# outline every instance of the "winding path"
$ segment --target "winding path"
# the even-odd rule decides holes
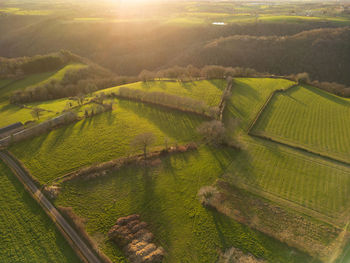
[[[73,249],[79,253],[79,256],[83,258],[85,262],[92,263],[103,263],[91,250],[80,237],[77,233],[69,224],[66,220],[52,204],[42,193],[27,174],[27,173],[14,158],[4,151],[0,151],[0,157],[12,170],[15,174],[18,179],[22,182],[27,190],[49,215],[54,222],[64,233],[63,233],[66,238],[69,238],[69,243],[74,245]]]

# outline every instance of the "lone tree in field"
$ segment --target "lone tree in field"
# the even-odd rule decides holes
[[[202,136],[204,141],[209,144],[218,145],[224,143],[226,139],[226,130],[222,122],[215,120],[207,122],[206,122],[201,125],[198,127],[198,131]]]
[[[43,110],[39,108],[36,107],[32,109],[31,114],[33,117],[33,118],[37,118],[39,121],[41,113]]]
[[[144,153],[144,159],[148,158],[147,157],[147,148],[155,142],[155,137],[153,133],[149,132],[148,133],[144,133],[137,135],[134,139],[131,144],[132,147],[136,149],[142,149]]]

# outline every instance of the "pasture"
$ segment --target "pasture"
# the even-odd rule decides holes
[[[252,132],[263,135],[284,143],[294,145],[341,160],[350,161],[350,139],[347,131],[350,129],[350,100],[339,97],[310,86],[298,86],[283,93],[279,93],[272,100],[256,124]]]
[[[87,65],[79,63],[74,63],[76,64],[69,64],[65,66],[61,69],[56,72],[53,75],[34,85],[32,86],[41,86],[52,81],[56,81],[59,82],[64,78],[65,74],[69,71],[77,71],[84,68],[88,67]]]
[[[44,73],[41,73],[29,75],[17,80],[13,79],[1,79],[0,82],[0,101],[4,101],[8,100],[11,94],[15,91],[25,89],[26,87],[34,85],[44,81],[49,78],[53,77],[53,76],[58,73],[54,72],[48,72]]]
[[[266,192],[318,212],[334,219],[334,222],[340,222],[342,226],[347,223],[344,215],[349,213],[347,206],[350,194],[350,167],[345,165],[337,164],[317,156],[299,151],[264,140],[245,137],[241,139],[244,149],[232,157],[234,159],[225,173],[227,180],[234,184],[241,183],[252,186],[257,191]]]
[[[165,80],[159,81],[138,82],[115,87],[110,88],[102,90],[97,92],[98,93],[104,92],[106,94],[113,93],[111,92],[117,93],[120,87],[126,87],[132,89],[140,89],[144,91],[153,92],[162,92],[184,97],[188,97],[205,102],[209,106],[218,106],[220,102],[223,90],[226,88],[226,80],[206,80],[185,82],[175,81],[169,81]]]
[[[35,85],[48,79],[56,75],[58,72],[47,72],[45,73],[34,74],[26,76],[22,79],[16,80],[10,79],[0,80],[0,93],[1,91],[0,100],[0,127],[4,126],[9,125],[16,122],[20,122],[24,123],[30,120],[35,120],[31,114],[31,110],[26,108],[21,108],[18,106],[9,103],[8,100],[12,92],[19,90],[22,90],[30,86]],[[52,117],[56,113],[43,112],[42,120]],[[39,106],[38,103],[32,105],[34,106]],[[31,107],[31,105],[27,106]]]
[[[197,151],[174,155],[163,158],[161,164],[157,167],[141,169],[134,166],[126,167],[107,176],[93,179],[89,181],[78,180],[67,182],[62,185],[62,191],[55,205],[71,206],[78,215],[87,219],[86,228],[89,233],[99,244],[100,248],[115,262],[125,262],[123,254],[114,243],[106,240],[106,234],[117,218],[134,213],[140,213],[141,219],[149,223],[149,228],[155,235],[156,242],[165,248],[167,256],[164,262],[216,262],[218,249],[224,250],[232,246],[239,247],[244,251],[248,251],[258,258],[264,258],[271,262],[311,262],[309,257],[281,243],[247,227],[213,210],[204,208],[197,199],[197,192],[203,186],[212,184],[224,171],[231,161],[232,156],[238,154],[235,150],[228,148],[217,149],[217,148],[200,147]]]
[[[242,128],[246,129],[251,121],[253,120],[260,109],[273,91],[279,89],[285,89],[295,84],[294,82],[284,79],[258,78],[235,78],[232,89],[232,95],[227,105],[226,109],[224,113],[224,117],[227,121],[227,119],[233,116],[240,119]]]
[[[61,128],[34,138],[30,140],[21,142],[10,148],[11,152],[15,154],[41,183],[46,183],[59,176],[83,166],[105,161],[136,153],[130,147],[130,143],[136,135],[146,132],[152,132],[157,138],[154,147],[164,147],[165,137],[171,143],[183,143],[199,139],[195,128],[205,119],[198,116],[151,106],[140,103],[131,102],[124,100],[115,100],[114,110],[111,112],[106,112],[98,115]]]
[[[69,263],[80,262],[74,252],[55,226],[42,209],[25,190],[22,185],[1,160],[0,163],[0,203],[1,207],[0,214],[0,231],[1,235],[0,244],[0,261],[8,263],[27,262],[37,263],[38,262],[45,262]]]

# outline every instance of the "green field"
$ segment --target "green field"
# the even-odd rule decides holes
[[[62,192],[56,202],[57,205],[72,206],[78,215],[87,219],[86,229],[99,243],[104,252],[115,262],[124,262],[123,254],[114,243],[106,241],[106,234],[118,217],[134,213],[139,213],[142,219],[149,223],[150,230],[154,233],[157,243],[163,246],[167,252],[167,256],[164,262],[216,262],[218,249],[225,249],[232,246],[238,247],[253,254],[257,257],[266,259],[270,262],[311,262],[309,258],[303,254],[290,248],[227,217],[212,210],[204,208],[197,199],[197,193],[201,186],[211,185],[230,163],[231,159],[237,152],[228,148],[219,149],[202,147],[197,151],[180,154],[176,154],[162,159],[162,164],[158,167],[142,169],[132,166],[113,173],[105,177],[86,181],[79,180],[68,182],[62,185]]]
[[[350,161],[350,139],[347,132],[350,128],[350,100],[341,98],[310,86],[298,86],[284,93],[278,94],[271,102],[262,115],[254,128],[255,133],[264,135],[285,143],[300,146],[309,150],[339,159]]]
[[[282,79],[260,78],[235,78],[232,90],[232,95],[230,100],[227,105],[226,110],[224,114],[224,118],[226,119],[234,116],[240,119],[242,124],[242,128],[247,128],[249,124],[255,117],[258,112],[273,91],[277,89],[285,89],[294,84],[294,82],[288,80]]]
[[[350,167],[334,163],[313,155],[294,150],[274,143],[258,139],[247,138],[243,141],[244,145],[244,150],[235,155],[232,163],[226,172],[228,175],[228,180],[233,183],[242,183],[250,185],[259,191],[267,192],[282,198],[319,212],[333,218],[337,221],[347,220],[341,216],[347,212],[350,199]]]
[[[258,17],[259,21],[272,22],[285,22],[300,23],[304,23],[309,21],[316,22],[330,22],[344,24],[350,24],[350,19],[345,17],[333,17],[313,16],[301,16],[281,15],[263,15]]]
[[[51,76],[38,83],[34,83],[36,84],[34,86],[38,85],[43,85],[50,82],[54,80],[58,81],[58,82],[62,80],[67,72],[70,71],[77,71],[84,68],[88,67],[87,65],[79,63],[74,63],[76,64],[69,64],[65,66],[61,69],[56,72]]]
[[[16,80],[12,79],[1,79],[0,82],[0,101],[8,100],[10,96],[14,91],[21,90],[25,89],[26,87],[34,85],[46,80],[46,79],[50,78],[56,74],[56,72],[45,72],[47,73],[42,73],[34,74],[27,76],[21,79]]]
[[[33,120],[33,116],[31,114],[31,109],[21,108],[15,105],[9,104],[8,100],[12,92],[18,90],[22,90],[29,86],[35,85],[55,75],[55,72],[48,72],[46,73],[34,74],[24,77],[23,79],[17,80],[8,79],[4,80],[0,80],[0,127],[6,126],[16,122],[20,122],[25,123],[26,121]],[[44,112],[43,115],[42,120],[52,117],[55,114]]]
[[[139,89],[150,92],[163,92],[184,97],[188,97],[205,102],[209,106],[217,106],[219,105],[223,90],[226,86],[226,81],[222,80],[202,80],[200,81],[185,82],[173,81],[160,81],[138,82],[120,86],[107,89],[97,92],[98,93],[103,92],[107,94],[112,92],[116,93],[120,87],[127,87],[131,89]]]
[[[134,153],[133,149],[130,149],[130,143],[136,135],[146,132],[153,132],[157,138],[155,146],[163,146],[165,137],[172,143],[176,142],[181,143],[199,139],[195,128],[203,121],[202,117],[196,116],[175,111],[169,111],[161,108],[148,106],[141,103],[130,102],[123,100],[115,100],[114,111],[103,113],[92,118],[86,119],[43,135],[34,138],[28,141],[21,142],[11,147],[11,151],[20,159],[31,172],[40,182],[45,183],[63,174],[76,169],[82,166],[105,161],[124,156]]]
[[[13,263],[24,262],[28,262],[36,263],[41,262],[49,263],[53,262],[62,263],[80,262],[74,252],[52,222],[41,208],[24,189],[20,183],[2,161],[0,161],[0,204],[1,208],[0,213],[0,231],[1,235],[0,242],[0,262]]]
[[[78,70],[87,66],[86,65],[80,64],[70,64],[55,72],[51,72],[28,75],[23,78],[18,80],[8,79],[4,79],[0,80],[0,127],[6,126],[16,122],[36,121],[31,114],[31,108],[36,107],[46,110],[42,112],[39,122],[55,117],[57,114],[62,112],[67,107],[67,102],[71,102],[72,106],[76,106],[77,102],[72,100],[64,99],[53,100],[44,102],[29,103],[24,104],[30,108],[22,108],[13,104],[10,104],[8,100],[11,95],[14,91],[21,90],[32,86],[42,85],[53,80],[61,81],[68,70]]]

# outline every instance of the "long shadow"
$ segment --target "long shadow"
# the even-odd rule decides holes
[[[206,118],[195,115],[179,112],[175,110],[166,109],[159,107],[146,105],[142,103],[131,102],[126,100],[120,100],[119,106],[127,110],[131,111],[140,117],[146,119],[150,122],[156,126],[164,133],[170,137],[177,139],[182,139],[186,138],[188,140],[193,139],[195,128],[201,123],[206,119]]]
[[[219,90],[223,91],[224,90],[226,86],[226,82],[221,80],[211,79],[209,80],[208,80],[212,85],[216,86]]]
[[[180,85],[187,90],[190,91],[192,90],[194,85],[193,82],[180,82]]]
[[[306,85],[302,87],[304,88],[315,94],[324,98],[328,100],[334,101],[333,102],[341,105],[344,106],[350,107],[350,102],[342,98],[338,97],[337,96],[319,89],[318,88]]]

